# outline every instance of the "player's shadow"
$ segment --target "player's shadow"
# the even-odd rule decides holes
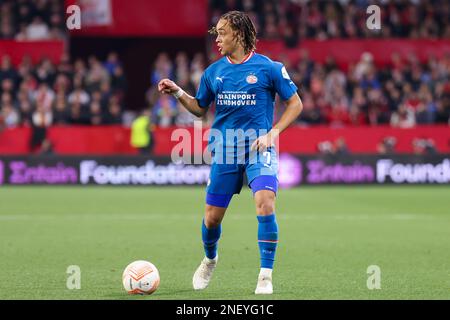
[[[161,298],[165,299],[164,297],[168,297],[166,299],[170,299],[170,298],[179,294],[191,293],[193,289],[186,289],[182,290],[173,290],[169,292],[155,292],[154,294],[150,295],[134,295],[128,294],[125,292],[121,292],[110,294],[104,296],[105,298],[115,300],[115,299],[126,300],[142,300],[151,299],[154,297],[158,299]],[[177,298],[173,298],[171,299],[176,299]]]

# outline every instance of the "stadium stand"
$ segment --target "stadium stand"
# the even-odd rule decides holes
[[[283,54],[275,57],[284,63],[292,79],[299,87],[304,109],[297,122],[298,127],[318,127],[339,128],[389,126],[393,128],[413,128],[424,125],[450,125],[450,51],[437,55],[418,56],[415,52],[404,54],[394,52],[387,63],[379,64],[371,52],[363,52],[359,58],[344,66],[331,55],[321,62],[303,46],[305,40],[321,43],[331,39],[346,41],[372,39],[400,39],[404,41],[423,39],[445,40],[450,38],[449,14],[450,4],[442,0],[427,1],[419,0],[381,1],[383,27],[381,32],[368,32],[364,26],[368,2],[363,0],[309,1],[210,0],[210,25],[214,24],[222,13],[232,8],[249,12],[259,31],[260,43],[282,43],[282,50],[295,50],[298,58]],[[31,145],[45,143],[45,130],[40,131],[35,128],[49,128],[54,125],[77,126],[129,125],[136,114],[136,109],[151,108],[152,122],[159,128],[192,127],[196,119],[170,96],[159,96],[155,86],[162,77],[171,77],[193,96],[204,69],[218,56],[208,50],[214,46],[207,46],[194,55],[183,52],[159,52],[148,77],[148,90],[144,93],[146,106],[127,106],[124,97],[129,85],[123,61],[117,52],[110,52],[103,61],[93,55],[83,59],[76,56],[70,57],[67,50],[58,61],[45,57],[36,62],[25,54],[16,64],[10,55],[3,53],[0,58],[0,130],[18,127],[31,127],[34,131]],[[64,5],[58,0],[7,0],[0,3],[0,38],[25,44],[31,40],[51,40],[70,41],[70,36],[64,25]],[[283,113],[283,106],[277,99],[276,120]],[[211,124],[213,115],[210,111],[204,121],[206,125]],[[383,145],[383,139],[378,140],[379,145]]]
[[[288,46],[294,46],[303,39],[312,39],[323,40],[333,38],[408,38],[412,39],[421,38],[427,39],[450,38],[450,25],[449,21],[450,3],[445,0],[405,0],[393,1],[385,0],[376,2],[383,13],[382,18],[383,27],[379,33],[370,32],[366,27],[366,11],[368,6],[375,3],[367,0],[341,0],[335,1],[311,0],[211,0],[211,24],[215,24],[222,13],[232,10],[244,10],[250,14],[259,31],[261,39],[284,39]]]

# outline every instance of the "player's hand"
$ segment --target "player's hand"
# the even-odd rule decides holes
[[[270,132],[267,134],[259,137],[252,143],[251,147],[251,151],[263,152],[267,150],[270,146],[271,147],[275,145],[275,138]]]
[[[168,79],[162,79],[158,84],[158,90],[160,93],[173,94],[180,90],[180,87],[179,87],[172,81]]]

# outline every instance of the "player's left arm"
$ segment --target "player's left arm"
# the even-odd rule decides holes
[[[286,102],[286,109],[283,113],[280,119],[266,135],[261,136],[254,141],[251,147],[251,150],[256,150],[260,152],[267,150],[267,148],[273,146],[280,133],[284,131],[291,124],[295,121],[300,114],[303,109],[303,105],[299,95],[295,92]]]

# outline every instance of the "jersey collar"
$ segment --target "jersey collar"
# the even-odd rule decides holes
[[[227,55],[226,58],[227,59],[229,63],[234,64],[242,64],[246,62],[254,55],[254,51],[251,51],[242,61],[241,63],[234,63]]]

